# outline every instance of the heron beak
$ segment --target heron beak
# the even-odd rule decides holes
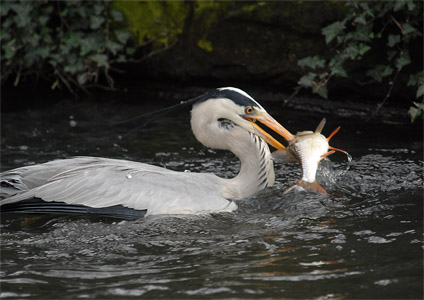
[[[250,122],[254,126],[255,134],[263,139],[269,144],[278,150],[287,148],[256,124],[257,120],[280,135],[289,142],[296,138],[292,134],[267,113],[257,113],[256,115],[252,116],[247,115],[243,115],[243,118]]]

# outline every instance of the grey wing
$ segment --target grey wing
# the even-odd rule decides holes
[[[0,197],[3,198],[41,186],[47,183],[50,178],[56,175],[69,170],[80,168],[85,166],[100,165],[98,164],[110,163],[115,160],[93,157],[74,157],[76,158],[55,160],[45,163],[23,167],[7,171],[0,174],[1,182],[1,186]]]
[[[230,202],[219,195],[218,177],[208,174],[184,173],[172,171],[149,165],[132,162],[113,160],[108,160],[101,163],[84,165],[58,174],[48,179],[46,183],[3,200],[2,204],[12,203],[35,197],[48,202],[61,202],[72,205],[82,205],[95,208],[101,208],[119,205],[138,210],[147,210],[147,214],[192,213],[207,212],[224,210],[230,207]]]

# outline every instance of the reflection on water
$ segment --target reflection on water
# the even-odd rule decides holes
[[[83,217],[49,216],[33,218],[19,217],[3,217],[1,226],[2,234],[1,253],[2,273],[1,298],[20,299],[97,298],[128,299],[133,297],[158,298],[403,298],[422,298],[422,250],[423,172],[422,149],[413,139],[396,143],[396,134],[378,136],[381,140],[357,133],[359,124],[346,125],[332,143],[349,151],[354,157],[350,165],[342,154],[331,156],[332,162],[321,165],[318,179],[331,196],[299,192],[282,194],[285,189],[300,178],[300,168],[297,164],[276,165],[276,185],[240,203],[240,209],[236,213],[195,216],[154,216],[135,221]],[[127,129],[112,127],[113,123],[137,113],[134,108],[111,109],[71,107],[53,112],[42,111],[25,114],[7,114],[2,117],[2,170],[61,157],[88,155],[123,158],[147,162],[182,171],[212,172],[224,177],[234,176],[240,166],[232,154],[205,149],[195,141],[185,119],[181,125],[165,120],[164,125],[147,129],[127,138],[120,139]],[[317,120],[310,120],[310,129],[315,126]]]

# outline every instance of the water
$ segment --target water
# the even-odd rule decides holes
[[[282,195],[285,189],[300,178],[300,168],[297,164],[276,165],[276,185],[242,202],[236,213],[195,216],[154,216],[135,221],[127,221],[97,217],[50,216],[33,218],[3,216],[1,224],[1,299],[87,299],[176,298],[190,299],[245,298],[308,298],[323,299],[356,298],[365,299],[378,298],[419,299],[423,297],[423,182],[422,133],[420,127],[366,124],[358,120],[335,120],[326,115],[328,122],[323,132],[326,136],[339,124],[343,128],[331,141],[331,145],[348,151],[354,157],[349,164],[344,154],[338,153],[331,156],[332,163],[322,165],[318,178],[331,196],[297,192]],[[87,106],[66,105],[52,110],[37,110],[2,114],[2,170],[77,155],[88,155],[128,159],[146,162],[182,171],[199,172],[212,172],[224,177],[234,176],[238,169],[238,162],[231,153],[207,149],[198,144],[192,135],[186,117],[164,118],[161,125],[147,128],[125,138],[121,138],[132,126],[111,126],[116,122],[150,110],[145,107],[99,107],[91,104]],[[292,131],[315,128],[322,116],[300,115],[295,112],[277,114],[275,108],[270,112]]]

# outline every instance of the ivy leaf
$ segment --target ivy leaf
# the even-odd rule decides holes
[[[386,66],[383,72],[382,71],[382,76],[385,77],[386,77],[392,74],[393,72],[393,68],[389,67],[391,66]]]
[[[411,106],[408,112],[411,118],[411,123],[413,123],[417,118],[421,116],[424,110],[424,103],[416,103],[414,102],[415,107],[413,106]]]
[[[382,82],[383,77],[382,73],[383,74],[385,66],[380,64],[377,64],[374,68],[367,71],[366,74],[374,79],[379,82]]]
[[[408,52],[404,51],[406,52],[401,53],[401,54],[395,61],[395,66],[396,66],[398,70],[400,70],[405,66],[411,63],[410,57]]]
[[[111,12],[110,12],[113,19],[117,22],[122,22],[124,20],[123,15],[124,14],[120,11],[116,10],[111,10]]]
[[[47,21],[48,23],[49,17],[47,16],[40,16],[38,19],[38,21],[41,23],[39,24],[46,25]]]
[[[397,1],[396,0],[395,5],[393,9],[394,11],[398,11],[401,10],[406,3],[406,1]]]
[[[125,44],[129,38],[131,34],[129,32],[122,30],[115,30],[114,32],[117,39],[120,43]]]
[[[15,51],[14,47],[15,39],[13,39],[13,40],[6,44],[5,49],[4,48],[5,52],[4,58],[10,63],[11,62],[10,59],[14,56],[16,51]]]
[[[417,90],[416,97],[417,98],[422,97],[424,94],[424,84],[421,84],[418,88]],[[422,104],[420,105],[424,105],[424,104]]]
[[[81,73],[83,74],[79,74],[77,77],[77,80],[80,85],[84,85],[87,81],[89,78],[89,77],[88,73]]]
[[[102,2],[96,2],[96,4],[94,6],[94,12],[96,15],[100,15],[103,11],[105,8],[105,7]]]
[[[337,21],[323,28],[322,29],[322,33],[325,37],[326,43],[328,44],[341,33],[342,33],[345,28],[345,26],[344,21]]]
[[[358,28],[353,32],[352,33],[352,40],[357,41],[367,42],[370,41],[373,36],[371,31],[371,27],[369,26],[358,26]]]
[[[371,47],[363,43],[360,43],[359,46],[359,54],[362,56],[363,55],[371,49]]]
[[[306,75],[302,76],[298,82],[299,85],[303,87],[309,88],[313,88],[315,86],[313,81],[316,76],[316,74],[311,72]]]
[[[388,39],[388,43],[386,44],[390,47],[392,47],[401,41],[400,35],[396,34],[389,34]]]
[[[90,18],[91,24],[90,23],[90,28],[94,30],[97,29],[99,29],[105,20],[105,18],[101,16],[92,15]]]
[[[313,92],[317,94],[322,97],[327,99],[328,97],[328,91],[326,86],[325,85],[319,86],[315,86],[317,87],[313,89]]]
[[[349,57],[352,60],[354,60],[360,53],[358,45],[354,44],[351,44],[347,46],[342,53],[345,57]]]
[[[97,66],[100,67],[108,67],[109,65],[107,60],[108,60],[106,55],[102,54],[94,54],[89,57],[92,61],[96,62]]]
[[[407,1],[408,9],[410,11],[416,10],[415,9],[416,6],[413,1]]]
[[[354,23],[365,25],[366,23],[366,19],[365,14],[361,14],[354,19]]]
[[[415,74],[411,74],[407,84],[407,86],[412,86],[424,84],[424,70]]]
[[[331,73],[335,76],[342,77],[348,77],[347,73],[343,66],[340,64],[336,64],[338,65],[334,65],[331,69]]]
[[[113,41],[109,40],[107,40],[105,44],[105,47],[114,55],[115,55],[122,49],[122,45]]]
[[[417,31],[413,26],[408,23],[404,23],[403,25],[402,23],[402,34],[405,35],[412,33]]]
[[[325,59],[322,58],[318,56],[309,56],[302,59],[298,60],[298,66],[302,68],[308,67],[315,70],[317,68],[323,68],[325,64]]]

